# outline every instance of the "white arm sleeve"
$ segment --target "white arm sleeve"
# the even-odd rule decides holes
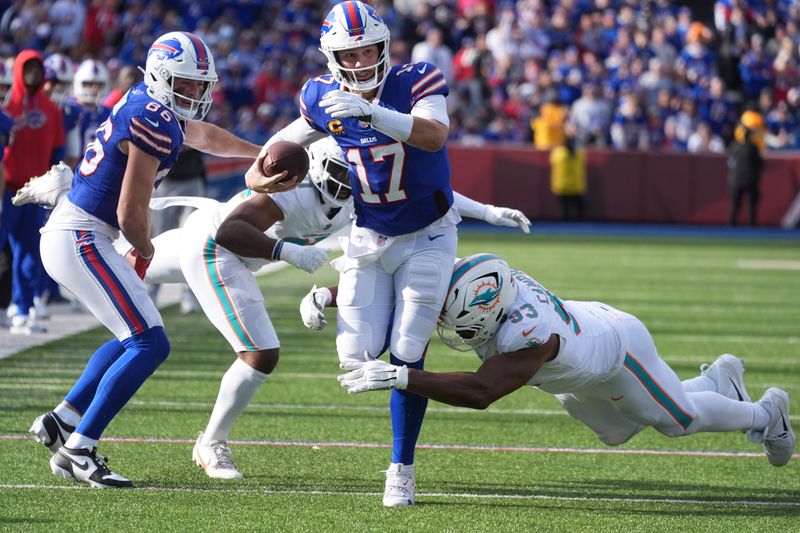
[[[327,135],[311,127],[303,117],[300,117],[273,135],[263,146],[260,153],[260,157],[264,155],[269,147],[276,142],[281,141],[288,141],[296,143],[306,147],[313,142],[323,138]]]
[[[411,115],[420,117],[433,119],[449,127],[449,117],[447,111],[447,106],[445,97],[439,94],[435,94],[420,99],[414,106],[411,111]]]
[[[464,196],[454,191],[453,193],[454,199],[454,203],[453,205],[461,216],[481,220],[485,220],[486,215],[487,205],[481,203]]]

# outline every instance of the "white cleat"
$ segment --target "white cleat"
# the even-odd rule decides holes
[[[31,178],[22,188],[18,190],[12,201],[13,205],[18,206],[29,204],[38,204],[47,207],[55,207],[59,200],[60,196],[70,190],[73,177],[73,170],[62,161],[57,164],[52,166],[50,170],[43,175]]]
[[[722,354],[711,365],[701,365],[701,373],[709,377],[717,386],[717,392],[731,399],[739,401],[751,402],[751,398],[748,393],[745,387],[743,378],[744,366],[743,360],[731,354]]]
[[[232,459],[230,448],[222,441],[217,441],[207,445],[200,443],[204,433],[200,432],[193,450],[192,457],[193,461],[204,470],[209,477],[217,479],[239,479],[243,477],[236,467]]]
[[[39,333],[46,333],[47,329],[38,322],[34,314],[30,314],[26,316],[22,315],[15,315],[11,320],[11,325],[9,329],[9,333],[16,335],[29,335]]]
[[[758,403],[770,413],[770,422],[763,431],[747,430],[747,438],[755,443],[762,442],[769,463],[777,467],[785,465],[793,455],[796,443],[796,435],[792,429],[789,417],[789,393],[777,388],[768,388]]]
[[[414,505],[416,487],[415,482],[414,465],[405,465],[397,463],[392,463],[386,473],[385,489],[383,499],[383,507],[401,507]]]

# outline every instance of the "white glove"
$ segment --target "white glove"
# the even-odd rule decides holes
[[[521,231],[526,234],[530,232],[530,221],[521,211],[509,208],[486,205],[485,221],[494,225],[512,227],[518,226]]]
[[[332,296],[330,290],[326,287],[318,288],[315,284],[310,291],[301,301],[299,309],[302,321],[306,327],[313,330],[320,331],[326,327],[327,323],[324,312],[324,308],[331,302]]]
[[[350,92],[339,90],[327,92],[319,104],[324,110],[334,118],[342,118],[353,117],[367,122],[371,121],[375,106],[360,96]]]
[[[405,365],[401,366],[396,366],[380,360],[367,361],[357,369],[337,377],[342,387],[350,394],[355,394],[372,390],[398,389],[403,390],[407,388],[408,382],[408,369]]]
[[[312,246],[303,246],[283,241],[280,250],[279,255],[276,259],[283,260],[292,265],[309,273],[312,273],[322,266],[327,260],[327,252],[319,248]]]

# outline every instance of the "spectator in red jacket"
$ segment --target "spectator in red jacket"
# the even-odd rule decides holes
[[[6,239],[10,243],[13,255],[12,272],[12,302],[16,307],[16,314],[12,317],[11,332],[25,334],[43,330],[29,311],[33,304],[33,298],[42,289],[43,279],[39,247],[39,231],[44,221],[44,209],[38,205],[12,206],[11,197],[32,177],[45,173],[52,164],[63,158],[64,142],[63,117],[57,106],[40,90],[44,82],[44,70],[42,54],[33,50],[24,50],[18,54],[14,64],[11,97],[4,111],[14,120],[12,145],[5,148],[5,188],[2,213],[0,217],[0,249],[5,245]]]

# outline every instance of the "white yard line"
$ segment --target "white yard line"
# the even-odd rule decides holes
[[[416,497],[427,498],[445,498],[519,500],[601,502],[627,504],[647,504],[694,505],[705,507],[721,506],[738,508],[749,506],[800,508],[800,502],[759,500],[714,500],[683,498],[651,498],[587,496],[569,496],[534,494],[507,494],[456,492],[448,493],[439,492],[433,493],[419,492]],[[141,486],[125,490],[186,493],[226,493],[316,496],[364,496],[375,497],[383,494],[382,492],[305,490],[294,489],[288,490],[260,488],[205,488]],[[84,485],[47,485],[25,484],[0,484],[0,490],[81,490],[92,491],[93,489]]]
[[[570,448],[456,444],[423,444],[417,444],[417,449],[452,451],[460,451],[536,453],[558,453],[588,455],[640,455],[662,456],[748,458],[764,458],[764,453],[748,452],[702,450],[638,449],[600,448]],[[239,445],[273,447],[299,447],[315,449],[330,448],[388,449],[393,445],[386,443],[305,441],[255,440],[230,440],[228,445]],[[197,439],[178,439],[139,437],[104,437],[103,442],[140,444],[144,443],[189,445],[195,443]],[[12,435],[0,435],[0,441],[10,441],[31,440],[29,435]],[[793,457],[800,457],[800,453],[795,453]]]

